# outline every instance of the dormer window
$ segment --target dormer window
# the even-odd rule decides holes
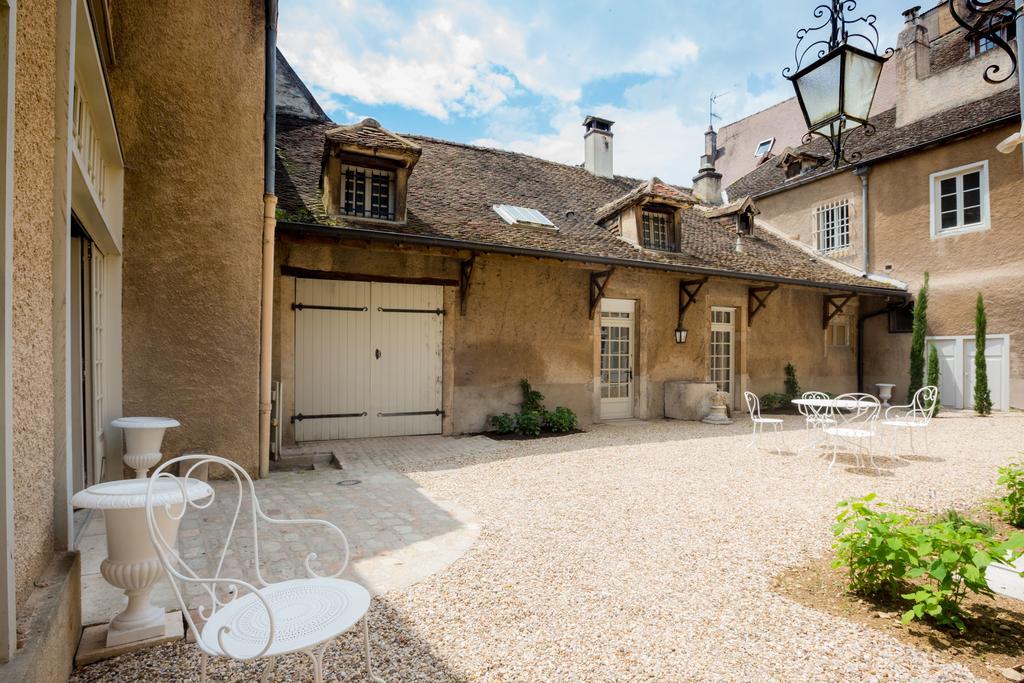
[[[396,175],[395,171],[342,164],[342,174],[344,181],[344,197],[341,209],[342,215],[387,220],[395,220],[395,187]]]
[[[754,222],[752,211],[744,211],[737,214],[737,233],[744,236],[749,236],[753,234]]]
[[[668,251],[673,250],[672,227],[673,222],[671,213],[647,209],[642,209],[642,234],[643,246],[647,248]]]
[[[792,161],[786,166],[785,175],[786,179],[790,179],[800,175],[802,169],[802,165],[800,161]]]

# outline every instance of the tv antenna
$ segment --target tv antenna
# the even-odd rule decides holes
[[[709,113],[709,128],[713,128],[715,118],[721,120],[720,116],[714,112],[714,108],[715,104],[719,98],[731,92],[732,91],[725,91],[717,93],[712,92],[709,97],[709,105],[708,109]]]

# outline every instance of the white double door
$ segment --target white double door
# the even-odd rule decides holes
[[[325,280],[297,279],[293,308],[295,319],[295,439],[302,441],[440,433],[442,424],[442,365],[443,293],[442,286]]]
[[[957,409],[973,409],[974,401],[976,344],[973,336],[928,337],[926,341],[926,349],[933,344],[936,348],[940,362],[940,400],[944,406]],[[1002,411],[1009,409],[1009,337],[1005,335],[987,335],[985,355],[987,378],[994,409]]]
[[[599,348],[600,364],[600,419],[626,419],[633,417],[634,393],[635,318],[635,300],[602,299]]]

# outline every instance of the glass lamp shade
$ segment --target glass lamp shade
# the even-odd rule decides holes
[[[675,331],[675,337],[676,343],[685,343],[688,334],[687,330],[678,327]]]
[[[885,58],[848,45],[843,44],[826,54],[810,65],[794,74],[791,78],[809,130],[831,137],[861,125],[867,121]]]

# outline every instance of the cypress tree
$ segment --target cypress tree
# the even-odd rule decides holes
[[[985,355],[987,322],[982,293],[977,294],[975,325],[975,375],[974,398],[974,408],[979,415],[990,415],[992,408],[992,401],[987,379],[987,369]]]
[[[930,345],[927,374],[927,385],[936,387],[938,390],[940,386],[940,370],[939,359],[936,347],[934,345]],[[933,416],[938,414],[941,407],[941,397],[940,393],[936,393],[933,410]]]
[[[929,274],[925,271],[923,282],[914,304],[910,358],[910,368],[907,398],[907,404],[911,403],[914,395],[923,385],[925,365],[925,343],[927,316]]]

